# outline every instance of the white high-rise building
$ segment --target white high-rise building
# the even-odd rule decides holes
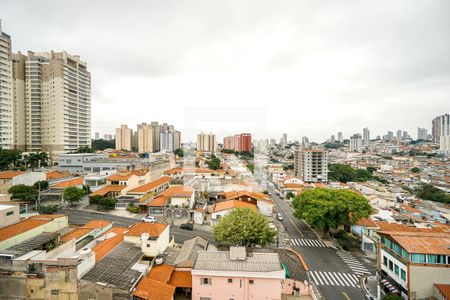
[[[340,143],[344,143],[342,142],[344,141],[342,132],[338,132],[338,140]]]
[[[428,133],[426,128],[424,128],[418,127],[417,132],[418,132],[417,137],[418,140],[428,140]]]
[[[440,137],[440,148],[439,150],[446,153],[448,156],[450,153],[450,135],[445,135]]]
[[[281,140],[281,146],[283,146],[283,147],[287,146],[288,142],[287,137],[287,133],[283,133]]]
[[[303,181],[308,182],[324,182],[328,181],[328,155],[327,151],[323,150],[313,149],[303,149],[299,152],[297,152],[297,158],[294,150],[294,158],[295,164],[300,165],[300,167],[294,167],[296,175],[300,177]]]
[[[0,21],[0,148],[5,149],[12,149],[14,146],[14,115],[13,88],[12,63],[11,40],[10,36],[2,31],[1,19]]]
[[[370,132],[368,128],[367,127],[363,129],[363,138],[362,143],[363,147],[368,147],[370,143]]]
[[[440,137],[443,136],[450,135],[450,114],[447,114],[435,117],[432,121],[432,141],[436,143],[440,143]]]
[[[212,152],[216,152],[217,148],[217,143],[215,134],[211,133],[210,134],[206,134],[202,132],[203,133],[198,134],[197,137],[197,150],[201,151]]]
[[[154,152],[153,145],[153,133],[152,126],[148,124],[144,123],[137,125],[137,132],[138,152],[141,153],[150,153]]]
[[[361,134],[355,134],[350,137],[350,151],[362,152],[362,139]]]

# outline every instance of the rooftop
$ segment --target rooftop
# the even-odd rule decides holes
[[[0,172],[0,179],[11,179],[19,175],[26,173],[27,172],[21,171],[3,171],[5,172]]]
[[[2,228],[0,228],[0,241],[4,241],[9,239],[17,235],[33,229],[37,227],[41,226],[50,222],[55,218],[66,217],[62,215],[36,215],[15,224],[10,225]]]
[[[230,200],[222,202],[221,202],[214,204],[213,211],[213,212],[217,212],[234,208],[242,208],[246,207],[247,208],[256,209],[256,205],[252,203],[236,200]]]
[[[102,259],[95,267],[82,277],[82,279],[95,283],[99,282],[113,285],[117,288],[125,290],[130,290],[141,275],[141,272],[132,269],[133,265],[138,262],[141,256],[141,248],[131,243],[122,242]]]
[[[75,178],[51,184],[51,188],[64,188],[68,187],[79,186],[84,184],[84,178],[82,177],[77,177]]]
[[[90,194],[90,196],[100,195],[103,196],[109,193],[110,192],[121,192],[125,187],[126,189],[126,185],[107,185]]]
[[[166,283],[155,280],[150,278],[144,277],[140,281],[133,292],[133,295],[146,300],[172,300],[176,287]]]
[[[128,236],[140,236],[144,233],[148,233],[151,237],[159,237],[159,236],[168,226],[167,224],[157,223],[140,222],[133,225],[126,234]]]
[[[438,232],[379,232],[387,235],[396,242],[407,251],[410,253],[433,254],[450,255],[450,236],[448,233]]]
[[[127,192],[132,193],[147,193],[169,182],[173,178],[166,176],[165,176],[158,179],[148,183],[135,188]]]

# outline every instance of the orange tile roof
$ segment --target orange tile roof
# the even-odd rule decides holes
[[[168,198],[163,196],[159,196],[155,198],[148,203],[147,206],[156,207],[164,207],[168,201],[170,199]]]
[[[89,228],[77,228],[75,229],[61,237],[61,242],[65,243],[73,239],[77,239],[77,240],[85,236],[90,233],[93,229]]]
[[[222,193],[219,193],[219,195],[222,195],[228,200],[236,199],[243,196],[247,196],[253,198],[257,200],[268,199],[268,196],[262,193],[251,191],[243,190],[239,190],[241,191],[234,191]]]
[[[133,225],[126,234],[128,236],[141,236],[142,233],[148,233],[150,236],[155,237],[159,237],[159,236],[168,226],[167,224],[157,223],[152,223],[140,222]]]
[[[162,265],[153,266],[149,273],[148,273],[147,277],[151,279],[157,280],[161,282],[168,283],[172,275],[173,270],[174,272],[174,267],[166,264],[160,264]]]
[[[61,214],[37,214],[39,215],[34,215],[29,217],[29,219],[49,220],[52,220],[56,218],[65,217],[65,215]]]
[[[370,218],[362,218],[356,222],[356,226],[357,225],[365,227],[373,227],[377,228],[378,227],[376,223],[369,217]]]
[[[5,172],[0,172],[0,179],[11,179],[19,175],[26,173],[27,172],[21,171],[3,171]]]
[[[449,226],[439,226],[428,228],[422,228],[410,226],[407,226],[402,224],[394,223],[390,223],[383,221],[374,221],[377,226],[380,230],[380,231],[387,232],[449,232]]]
[[[191,197],[194,190],[192,187],[186,186],[180,185],[182,186],[174,186],[171,191],[170,197]]]
[[[192,275],[190,271],[180,271],[174,270],[171,277],[169,281],[169,284],[175,287],[186,288],[192,288]]]
[[[240,201],[238,200],[227,200],[229,201],[220,202],[215,204],[213,208],[213,212],[216,212],[234,208],[241,208],[245,207],[253,209],[256,209],[256,205],[252,203]]]
[[[158,179],[148,183],[140,186],[128,191],[128,193],[147,193],[161,186],[162,185],[167,184],[173,178],[166,176],[165,176]]]
[[[107,178],[107,181],[128,181],[132,176],[136,176],[135,174],[129,173],[124,174],[122,173],[117,173],[112,175]]]
[[[420,213],[418,214],[422,213],[421,211],[417,209],[407,205],[403,205],[401,206],[400,207],[400,208],[406,211],[413,213]]]
[[[450,236],[448,233],[436,232],[427,232],[429,233],[421,232],[381,232],[379,233],[387,235],[396,242],[407,251],[410,253],[433,254],[450,255],[450,250],[448,247],[450,244]]]
[[[104,228],[108,226],[113,223],[111,221],[99,220],[92,220],[90,221],[81,227],[86,228],[99,229]]]
[[[104,196],[110,192],[120,192],[127,186],[123,185],[108,185],[90,194],[90,196],[92,196],[99,195]]]
[[[435,285],[439,291],[443,294],[446,299],[450,299],[450,284],[439,284],[435,283]]]
[[[167,175],[170,174],[176,174],[181,173],[183,172],[183,168],[174,168],[167,170],[163,173]]]
[[[96,264],[119,244],[123,241],[124,237],[124,233],[128,230],[127,228],[119,227],[113,227],[99,237],[102,237],[106,235],[112,233],[113,233],[117,234],[113,237],[106,239],[102,241],[92,248],[92,251],[95,252]]]
[[[71,176],[70,173],[66,172],[54,171],[50,171],[46,173],[46,179],[48,180],[52,180],[56,179],[63,178]]]
[[[1,228],[0,229],[0,241],[4,241],[9,239],[17,235],[28,231],[48,223],[52,220],[48,219],[38,219],[30,218],[25,220],[18,223],[14,224]]]
[[[300,188],[304,187],[304,184],[296,183],[287,183],[283,185],[285,186],[284,187],[289,189],[290,188]]]
[[[132,294],[140,298],[147,300],[172,300],[175,292],[175,287],[159,281],[145,277],[140,280]]]
[[[79,186],[84,184],[84,178],[82,177],[76,177],[78,178],[74,178],[67,180],[55,183],[50,186],[53,188],[64,188],[68,187]]]

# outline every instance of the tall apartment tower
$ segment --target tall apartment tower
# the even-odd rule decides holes
[[[344,143],[342,142],[344,141],[342,132],[338,132],[338,136],[337,134],[338,138],[338,140],[340,143]]]
[[[153,138],[153,152],[157,152],[160,151],[160,135],[161,129],[159,124],[157,123],[159,122],[151,122]]]
[[[242,133],[240,136],[240,143],[238,151],[241,152],[253,152],[252,145],[252,138],[250,133]]]
[[[14,104],[12,73],[12,53],[11,40],[10,36],[2,31],[1,20],[0,21],[0,147],[3,149],[12,149],[14,146],[14,115],[13,110]]]
[[[283,147],[287,145],[288,141],[287,140],[287,133],[283,133],[281,140],[281,144]]]
[[[201,133],[197,135],[197,150],[201,151],[212,152],[216,152],[217,148],[217,143],[215,134],[212,133],[208,134],[201,132]]]
[[[224,137],[223,146],[224,149],[233,150],[235,149],[234,142],[234,136],[227,136],[229,137]]]
[[[306,182],[324,182],[328,181],[328,155],[327,151],[323,150],[315,149],[302,149],[299,155],[298,162],[301,167],[299,170],[299,175],[302,180]],[[294,157],[295,159],[295,152]]]
[[[91,78],[85,62],[81,61],[79,56],[70,54],[65,51],[59,52],[45,52],[35,53],[30,51],[25,55],[19,52],[13,55],[14,107],[15,124],[14,135],[14,142],[17,148],[28,151],[48,151],[53,162],[59,154],[77,150],[80,147],[91,147]]]
[[[432,141],[436,143],[440,143],[440,137],[450,135],[450,114],[446,114],[439,116],[435,117],[432,121]]]
[[[154,152],[153,149],[153,135],[152,126],[148,124],[144,123],[137,125],[137,138],[138,144],[137,148],[139,153],[150,153]]]
[[[362,144],[364,147],[368,147],[370,142],[370,132],[368,128],[367,127],[363,129],[363,139]]]
[[[301,157],[300,146],[296,146],[298,145],[294,146],[294,176],[299,177],[301,177]]]
[[[424,128],[418,127],[417,130],[418,134],[417,132],[417,139],[420,140],[428,140],[428,133],[426,128]]]
[[[362,139],[361,134],[355,134],[350,137],[350,151],[362,152]]]
[[[126,125],[121,125],[121,127],[120,128],[116,128],[116,139],[115,137],[116,150],[120,150],[131,151],[132,149],[132,140],[133,130]]]
[[[173,125],[168,125],[167,123],[163,123],[160,127],[160,151],[164,151],[173,152],[174,150],[174,129]]]
[[[177,130],[175,130],[174,133],[174,150],[182,148],[181,147],[181,132]]]

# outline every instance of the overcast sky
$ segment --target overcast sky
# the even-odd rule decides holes
[[[14,51],[66,50],[86,60],[92,76],[92,132],[111,133],[122,123],[134,127],[137,123],[155,121],[172,123],[182,132],[183,141],[193,140],[196,131],[215,131],[219,137],[240,132],[250,132],[257,138],[268,137],[280,138],[284,131],[292,141],[306,135],[312,140],[321,141],[342,130],[345,137],[369,127],[372,137],[399,129],[407,130],[416,139],[418,126],[431,130],[431,120],[434,116],[450,112],[450,1],[419,0],[391,1],[260,1],[167,0],[161,1],[72,1],[66,5],[59,1],[36,1],[0,0],[0,15],[3,31],[11,35]]]

